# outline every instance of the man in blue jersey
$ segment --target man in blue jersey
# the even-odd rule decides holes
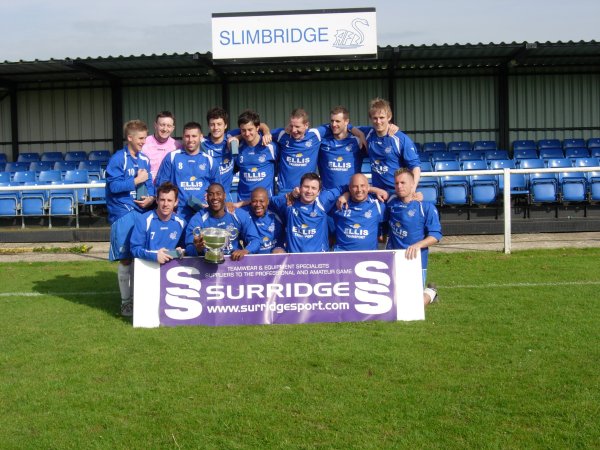
[[[411,170],[415,180],[415,192],[420,178],[420,160],[417,153],[416,147],[411,139],[399,130],[390,136],[392,113],[389,102],[382,99],[376,98],[370,102],[369,115],[373,127],[359,127],[365,135],[367,143],[372,175],[372,185],[386,190],[393,194],[395,187],[394,174],[399,168],[406,167]]]
[[[207,190],[207,197],[208,207],[195,214],[187,225],[185,237],[186,255],[197,256],[203,254],[205,247],[203,238],[194,234],[194,230],[212,227],[220,228],[228,230],[230,234],[229,244],[224,253],[231,256],[232,260],[237,261],[250,253],[258,253],[260,246],[260,240],[254,224],[247,211],[240,209],[231,214],[226,208],[226,196],[223,186],[218,183],[212,183]],[[245,244],[241,249],[240,240]]]
[[[285,237],[284,232],[284,225],[279,215],[268,209],[269,203],[269,196],[266,188],[258,187],[252,191],[249,206],[245,207],[255,225],[261,241],[260,254],[277,253],[285,253],[284,246]]]
[[[186,222],[174,213],[178,201],[178,188],[170,182],[166,182],[157,187],[157,209],[136,216],[135,225],[131,238],[131,252],[134,257],[157,262],[162,265],[175,257],[184,256],[184,242]]]
[[[121,298],[121,315],[131,317],[133,310],[132,287],[133,289],[132,255],[130,249],[130,239],[136,216],[148,209],[154,202],[154,186],[152,182],[149,159],[141,151],[148,133],[147,125],[143,121],[137,120],[131,120],[124,125],[124,134],[127,140],[127,145],[122,149],[114,153],[107,166],[106,173],[106,198],[108,213],[108,220],[111,225],[111,243],[108,257],[112,261],[120,261],[118,268],[118,279]]]
[[[428,248],[438,242],[442,237],[441,226],[438,213],[433,203],[414,200],[415,179],[411,171],[404,167],[395,172],[395,195],[391,196],[387,203],[387,211],[389,234],[386,249],[402,249],[406,250],[405,254],[407,259],[415,259],[420,252],[421,257],[423,286],[425,286],[427,274]],[[437,292],[433,286],[428,286],[424,291],[424,303],[428,304],[436,301]]]
[[[209,135],[201,139],[201,150],[212,157],[219,167],[221,182],[227,195],[230,192],[233,179],[234,167],[234,156],[228,145],[228,140],[231,135],[227,130],[229,123],[229,117],[227,111],[219,107],[211,108],[207,113],[207,120],[210,132]]]
[[[252,192],[258,187],[264,188],[271,197],[274,192],[274,186],[275,168],[278,156],[278,147],[276,143],[272,142],[267,145],[262,144],[262,137],[259,133],[261,123],[259,115],[255,112],[251,110],[245,110],[238,118],[238,125],[242,139],[238,155],[236,159],[236,166],[239,171],[238,196],[241,201],[249,200]]]
[[[322,138],[318,156],[318,168],[322,181],[324,189],[330,189],[347,183],[353,174],[360,172],[362,161],[362,155],[360,142],[359,138],[351,134],[348,129],[349,121],[349,112],[344,106],[336,106],[330,112],[330,126]]]
[[[179,188],[179,201],[178,214],[188,222],[197,210],[202,209],[202,205],[206,203],[205,196],[207,187],[211,183],[220,181],[219,166],[211,156],[200,152],[200,145],[202,136],[201,127],[197,122],[189,122],[184,126],[182,142],[184,148],[170,153],[165,157],[160,167],[156,182],[158,186],[168,180]]]
[[[344,194],[344,197],[350,196],[348,202],[340,209],[334,209],[333,216],[335,231],[335,238],[334,251],[351,251],[378,250],[378,236],[379,224],[385,220],[385,205],[376,198],[369,195],[369,184],[366,176],[361,173],[352,175],[348,187],[349,192]],[[387,198],[387,192],[382,190],[381,194]]]

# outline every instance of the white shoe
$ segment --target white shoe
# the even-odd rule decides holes
[[[428,294],[431,299],[429,304],[436,303],[439,299],[439,297],[436,285],[432,283],[427,283],[427,287],[424,291],[424,293]]]

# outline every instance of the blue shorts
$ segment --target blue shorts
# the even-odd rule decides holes
[[[130,251],[130,241],[135,222],[135,218],[139,213],[135,211],[131,211],[114,222],[111,227],[109,258],[110,261],[115,261],[123,259],[132,259],[133,257]]]
[[[422,277],[423,287],[425,288],[426,286],[427,270],[428,269],[422,269]]]

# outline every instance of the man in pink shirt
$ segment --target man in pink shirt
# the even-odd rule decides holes
[[[144,145],[142,151],[150,160],[150,167],[152,175],[152,181],[156,180],[157,173],[162,161],[167,154],[176,149],[181,148],[181,143],[171,137],[175,127],[175,119],[173,115],[170,111],[161,111],[156,117],[154,124],[154,134],[147,137]]]

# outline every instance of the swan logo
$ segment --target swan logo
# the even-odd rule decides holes
[[[365,36],[361,30],[364,27],[369,27],[369,22],[363,18],[353,18],[351,25],[351,29],[337,29],[335,35],[335,40],[332,46],[339,49],[353,49],[362,47],[365,40]]]

